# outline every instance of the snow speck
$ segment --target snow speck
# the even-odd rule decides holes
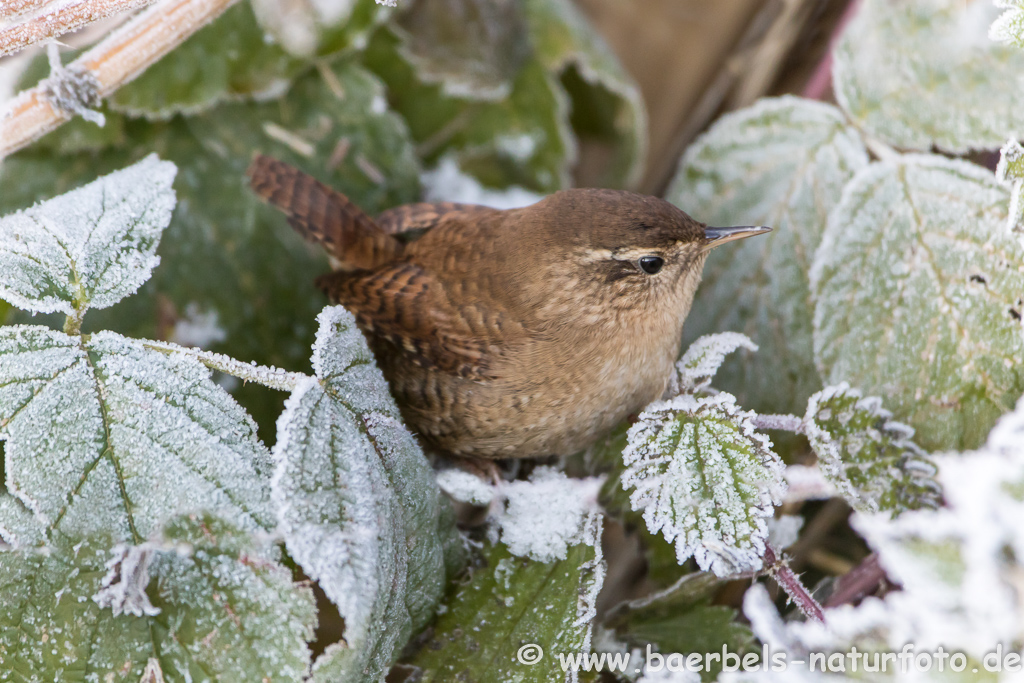
[[[480,182],[460,169],[457,161],[452,156],[444,156],[434,169],[424,172],[421,176],[426,201],[450,201],[483,205],[501,209],[516,208],[531,205],[541,200],[543,196],[514,185],[504,190],[486,189]]]
[[[197,302],[191,302],[186,305],[183,317],[176,321],[170,335],[169,341],[187,347],[207,348],[212,345],[225,341],[227,337],[226,332],[219,324],[219,314],[215,309],[203,310]]]
[[[457,468],[452,468],[439,471],[436,476],[438,484],[442,491],[454,500],[459,502],[482,506],[487,505],[496,497],[495,488],[476,475]]]

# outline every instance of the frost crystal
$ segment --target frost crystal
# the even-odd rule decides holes
[[[896,417],[915,428],[917,443],[927,450],[978,446],[1000,415],[1011,409],[1024,388],[1019,370],[1024,361],[1024,298],[1024,249],[1005,231],[1007,192],[989,172],[971,163],[930,155],[908,155],[892,161],[875,163],[859,173],[846,187],[840,205],[832,212],[811,273],[814,296],[814,354],[826,384],[847,381],[871,394],[883,396]]]
[[[529,558],[543,562],[565,559],[568,548],[583,541],[586,529],[592,525],[588,520],[598,514],[597,498],[603,481],[597,478],[571,479],[561,472],[550,467],[539,467],[531,475],[529,481],[513,481],[502,488],[508,507],[496,517],[495,523],[501,530],[501,539],[513,555]]]
[[[996,176],[997,180],[1011,186],[1011,198],[1007,220],[1007,230],[1012,233],[1018,233],[1024,246],[1024,200],[1024,149],[1016,139],[1010,138],[1000,151],[1000,158],[996,170]]]
[[[768,532],[766,519],[771,517],[784,492],[783,463],[771,449],[771,442],[753,429],[752,414],[738,409],[733,396],[723,393],[711,398],[686,395],[650,405],[629,430],[628,445],[622,456],[626,468],[621,478],[623,489],[633,489],[629,499],[634,510],[641,511],[651,533],[661,532],[669,542],[675,541],[677,560],[681,563],[693,555],[701,568],[722,576],[760,568]]]
[[[175,166],[151,155],[134,165],[103,177],[85,186],[0,219],[0,297],[25,310],[80,315],[84,309],[109,307],[135,291],[147,280],[160,259],[155,254],[163,230],[169,223],[175,199],[171,184],[176,172]]]
[[[137,616],[154,616],[160,613],[160,609],[153,606],[145,592],[150,580],[150,567],[157,549],[152,543],[137,545],[118,544],[111,551],[113,556],[105,565],[108,571],[101,583],[101,589],[93,596],[93,600],[102,608],[111,608],[114,616],[125,614]]]
[[[836,48],[833,71],[836,99],[852,120],[871,135],[897,147],[928,152],[934,144],[947,152],[962,153],[974,149],[994,149],[1010,134],[1024,133],[1018,113],[1024,100],[1024,51],[992,43],[987,36],[996,9],[987,1],[967,2],[960,0],[864,0]]]
[[[488,505],[496,496],[495,488],[474,474],[457,468],[441,470],[436,476],[438,485],[442,491],[456,501],[476,505]]]
[[[434,169],[424,172],[421,176],[426,201],[451,201],[488,206],[499,209],[518,208],[533,204],[541,200],[543,196],[514,185],[502,190],[487,189],[475,179],[462,171],[457,160],[450,155],[442,158]]]
[[[812,315],[808,274],[830,210],[838,203],[843,188],[856,171],[868,164],[868,156],[860,136],[835,107],[792,97],[759,100],[754,106],[723,116],[687,149],[666,198],[711,225],[766,225],[774,228],[772,233],[713,250],[705,267],[701,288],[684,328],[684,345],[703,335],[730,330],[746,334],[760,349],[759,354],[739,354],[726,360],[715,378],[716,387],[734,393],[745,406],[764,413],[790,413],[803,410],[806,398],[822,386],[813,362]],[[765,372],[766,359],[770,359],[773,371]]]
[[[733,332],[701,336],[689,346],[680,361],[676,363],[678,393],[694,393],[708,386],[727,355],[740,348],[756,352],[758,347],[745,335]]]
[[[843,383],[814,394],[809,401],[804,423],[804,432],[817,456],[820,469],[824,476],[855,509],[866,512],[889,511],[895,514],[914,508],[938,506],[941,493],[934,479],[935,467],[926,454],[911,439],[914,432],[907,426],[891,420],[892,414],[883,408],[879,397],[862,397],[862,393]]]
[[[300,380],[278,422],[278,442],[272,451],[277,465],[271,488],[289,554],[317,581],[345,619],[344,642],[330,645],[314,667],[313,680],[375,681],[387,671],[404,642],[430,618],[445,586],[447,553],[459,543],[453,527],[442,513],[442,500],[427,461],[410,433],[403,426],[384,379],[350,313],[341,307],[328,307],[318,317],[319,327],[312,360],[317,377]]]

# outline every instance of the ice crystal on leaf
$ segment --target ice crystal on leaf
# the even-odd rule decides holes
[[[176,172],[175,165],[151,155],[134,165],[110,174],[82,187],[0,219],[0,297],[25,310],[79,315],[87,308],[109,307],[137,290],[148,278],[160,259],[155,254],[162,231],[169,224],[175,199],[171,184]]]
[[[0,436],[5,442],[7,488],[48,528],[74,538],[108,532],[116,540],[137,543],[149,538],[170,515],[202,509],[215,511],[251,531],[274,527],[269,498],[269,456],[257,438],[255,424],[225,391],[212,382],[209,370],[188,356],[168,356],[146,348],[143,343],[104,331],[85,339],[34,326],[0,327]],[[8,524],[0,517],[0,530]]]
[[[1007,193],[990,172],[970,163],[929,155],[912,155],[874,164],[859,173],[846,188],[841,203],[832,213],[812,271],[812,287],[816,297],[814,320],[815,358],[827,383],[848,382],[873,395],[883,396],[897,418],[915,428],[918,444],[929,450],[978,446],[999,415],[1011,409],[1024,388],[1024,338],[1021,319],[1024,290],[1024,249],[1005,231]]]
[[[995,7],[1004,9],[1003,13],[993,22],[989,29],[989,37],[994,41],[1013,45],[1019,48],[1024,47],[1024,0],[994,0]]]
[[[890,419],[893,415],[883,408],[879,397],[866,397],[844,383],[814,394],[809,401],[804,423],[804,432],[817,456],[820,469],[826,478],[855,509],[866,512],[890,511],[895,514],[908,509],[937,506],[941,493],[934,479],[935,467],[926,453],[911,440],[914,432],[911,428]]]
[[[626,468],[621,477],[623,489],[633,489],[629,499],[634,510],[641,511],[651,533],[661,532],[669,542],[675,542],[678,563],[694,556],[700,568],[722,576],[760,568],[768,532],[766,518],[771,517],[784,492],[783,463],[773,451],[770,440],[753,429],[752,414],[738,409],[733,396],[723,393],[713,397],[682,396],[649,405],[629,431],[628,446],[622,455]]]
[[[312,591],[292,584],[291,572],[253,542],[250,534],[210,516],[172,519],[156,543],[146,545],[151,578],[136,574],[130,589],[138,600],[152,603],[147,616],[117,615],[108,607],[102,607],[92,598],[111,589],[104,584],[110,561],[111,538],[103,534],[71,543],[61,538],[44,553],[32,548],[0,553],[0,681],[138,680],[154,658],[168,681],[267,681],[284,683],[302,680],[311,658],[305,642],[311,638],[316,615]],[[125,548],[121,559],[139,555],[139,548]]]
[[[328,307],[321,313],[312,363],[317,377],[304,379],[290,396],[278,423],[278,441],[273,451],[277,467],[271,488],[289,554],[317,581],[345,619],[344,641],[328,647],[313,668],[313,680],[376,682],[384,675],[408,638],[429,620],[446,584],[446,568],[461,546],[429,465],[409,431],[403,426],[388,387],[352,317],[341,307]]]
[[[529,481],[512,481],[502,488],[507,507],[496,518],[495,523],[501,530],[501,540],[513,555],[525,557],[543,562],[565,559],[568,548],[582,542],[586,531],[591,525],[590,518],[599,514],[597,498],[602,482],[598,478],[572,479],[561,472],[549,467],[540,467],[531,474]]]
[[[763,412],[801,412],[807,397],[822,386],[813,362],[812,327],[808,273],[830,211],[839,201],[844,184],[869,161],[859,135],[835,107],[790,97],[762,100],[753,106],[722,117],[686,150],[666,197],[687,212],[712,225],[766,225],[774,228],[772,233],[713,250],[706,265],[700,291],[684,328],[684,344],[702,335],[729,330],[746,334],[761,350],[759,355],[743,354],[725,362],[717,386],[736,395],[744,406]],[[773,371],[765,372],[765,358],[771,359]]]
[[[962,0],[865,0],[836,47],[833,75],[837,100],[856,124],[871,135],[897,147],[928,151],[934,145],[948,152],[961,153],[974,149],[996,149],[1009,134],[1022,134],[1019,112],[1024,98],[1024,53],[1020,49],[993,43],[987,36],[996,10],[988,1],[966,2]]]

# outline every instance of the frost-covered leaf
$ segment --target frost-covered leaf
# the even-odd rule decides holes
[[[229,9],[143,73],[140,77],[120,89],[111,97],[110,104],[116,110],[135,116],[166,119],[178,113],[194,114],[226,101],[245,99],[266,100],[279,98],[287,92],[294,78],[311,66],[309,62],[291,55],[279,45],[268,41],[265,28],[259,24],[249,2],[242,2]],[[351,7],[351,19],[328,30],[318,22],[314,40],[319,44],[313,48],[321,54],[332,53],[366,41],[367,34],[377,23],[378,6],[371,0],[350,0],[339,4]]]
[[[190,357],[165,355],[145,348],[144,344],[109,332],[98,333],[85,340],[40,327],[10,326],[0,328],[0,438],[4,441],[6,486],[46,527],[72,539],[105,532],[115,541],[140,543],[151,536],[171,515],[203,509],[214,511],[246,530],[274,527],[269,498],[269,457],[255,434],[255,423],[211,378],[208,370]]]
[[[582,143],[591,143],[603,149],[609,158],[605,164],[596,164],[590,159],[587,169],[577,169],[577,174],[582,174],[586,184],[598,187],[632,187],[640,181],[646,155],[647,117],[644,102],[639,89],[617,60],[615,53],[589,22],[578,6],[570,0],[528,0],[525,5],[533,47],[539,60],[553,73],[558,75],[571,101],[571,121],[574,131]]]
[[[756,352],[759,348],[744,335],[732,331],[702,336],[689,345],[683,356],[676,364],[678,375],[676,381],[678,393],[693,393],[708,386],[728,355],[741,348]]]
[[[460,541],[449,510],[436,485],[431,468],[408,430],[403,425],[387,385],[350,313],[338,306],[322,311],[313,360],[316,377],[302,382],[289,398],[278,425],[279,439],[273,450],[277,468],[273,482],[273,497],[290,556],[321,586],[345,620],[344,641],[328,647],[314,666],[313,679],[320,681],[379,681],[411,635],[426,625],[443,593],[446,579],[459,561]]]
[[[911,509],[938,506],[941,492],[934,479],[935,467],[926,453],[913,442],[913,429],[890,419],[893,415],[883,408],[881,397],[862,397],[862,393],[843,383],[814,394],[809,400],[804,422],[804,432],[817,456],[820,469],[826,478],[855,509],[866,512],[888,511],[896,514]]]
[[[909,156],[868,166],[847,186],[840,204],[832,214],[813,268],[815,357],[826,383],[847,381],[871,395],[883,396],[897,418],[915,428],[917,443],[927,450],[978,446],[1001,413],[1009,411],[1024,388],[1024,338],[1021,318],[1024,311],[1024,250],[1005,230],[1007,194],[988,171],[972,164],[933,156]]]
[[[992,40],[1013,45],[1017,47],[1024,47],[1024,3],[1020,0],[995,0],[996,7],[1003,8],[1003,12],[992,24],[989,29],[989,36]]]
[[[403,41],[392,29],[385,28],[376,32],[363,58],[365,64],[386,82],[391,106],[404,117],[421,157],[428,163],[437,163],[443,156],[454,159],[460,169],[490,187],[520,186],[531,191],[547,193],[568,186],[570,166],[575,155],[575,143],[569,123],[568,98],[558,81],[534,56],[515,71],[509,94],[495,101],[446,96],[441,86],[424,80],[413,65],[402,56]]]
[[[763,413],[789,413],[803,411],[807,397],[821,386],[813,361],[811,308],[808,278],[812,257],[825,228],[828,212],[838,203],[843,186],[869,159],[857,131],[848,125],[834,107],[789,97],[762,101],[755,106],[723,117],[687,150],[666,197],[696,218],[712,225],[767,225],[775,229],[771,234],[714,249],[707,262],[700,290],[684,327],[684,345],[708,333],[728,331],[744,332],[761,349],[758,354],[740,354],[725,361],[715,385],[738,396],[742,404]]]
[[[988,37],[988,29],[998,10],[988,1],[964,2],[960,0],[865,0],[847,27],[834,53],[833,79],[837,100],[859,127],[894,146],[928,152],[934,145],[953,153],[997,148],[1007,136],[1024,134],[1019,114],[1024,101],[1024,52],[1015,47],[995,44]]]
[[[152,579],[135,587],[146,595],[158,613],[148,616],[118,615],[96,602],[111,559],[110,540],[98,535],[73,544],[62,540],[46,552],[28,549],[0,553],[0,681],[137,681],[154,658],[166,681],[301,681],[311,658],[305,643],[312,638],[316,612],[311,590],[293,585],[290,571],[278,563],[267,549],[255,546],[249,534],[210,516],[177,519],[167,528],[152,552],[149,573]]]
[[[132,294],[147,280],[159,260],[155,253],[161,234],[170,221],[176,198],[171,186],[176,172],[175,165],[151,155],[132,166],[112,173],[77,189],[0,219],[0,296],[24,310],[80,315],[87,308],[106,308]]]
[[[604,582],[605,566],[601,551],[601,519],[599,515],[590,515],[581,541],[568,548],[564,559],[546,563],[514,556],[501,544],[491,545],[484,550],[468,581],[453,584],[445,609],[434,624],[430,637],[409,663],[419,669],[421,683],[516,681],[520,683],[576,682],[578,672],[562,670],[558,654],[571,656],[590,653],[592,623],[596,615],[596,598]],[[517,660],[519,649],[529,644],[540,646],[544,655],[532,665],[520,663],[536,657],[537,651],[528,647]]]
[[[180,167],[176,185],[179,202],[160,247],[161,266],[140,292],[109,311],[95,311],[86,317],[85,330],[112,329],[128,336],[188,343],[178,332],[193,319],[207,340],[224,339],[210,348],[243,360],[297,370],[306,369],[315,331],[314,319],[326,301],[311,283],[315,275],[329,270],[326,258],[295,235],[280,213],[262,204],[248,188],[244,173],[255,150],[284,159],[343,192],[371,213],[419,198],[419,166],[402,120],[386,110],[381,81],[356,65],[342,62],[299,78],[282,102],[223,105],[207,114],[176,119],[164,125],[132,121],[129,148],[56,158],[49,150],[30,149],[6,159],[0,170],[0,212],[24,206],[107,170],[122,167],[139,149],[155,149]],[[284,398],[249,384],[233,392],[259,422],[268,442]]]
[[[771,516],[784,491],[783,463],[771,449],[771,442],[753,429],[752,414],[738,409],[733,396],[724,393],[705,399],[687,395],[649,405],[629,432],[629,447],[622,453],[626,469],[621,478],[623,489],[633,489],[629,499],[634,510],[642,510],[649,530],[675,542],[679,564],[694,556],[700,568],[722,576],[761,568],[767,532],[766,518]]]
[[[394,0],[378,0],[374,3],[367,0],[308,0],[297,2],[293,0],[252,0],[253,11],[262,28],[276,39],[283,49],[292,55],[303,59],[347,49],[359,50],[365,46],[368,32],[389,15],[377,5],[395,6]]]

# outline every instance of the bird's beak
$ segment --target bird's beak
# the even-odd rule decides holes
[[[706,251],[726,243],[769,232],[773,229],[763,226],[739,226],[737,227],[709,227],[705,228],[705,233],[706,243],[703,250]]]

